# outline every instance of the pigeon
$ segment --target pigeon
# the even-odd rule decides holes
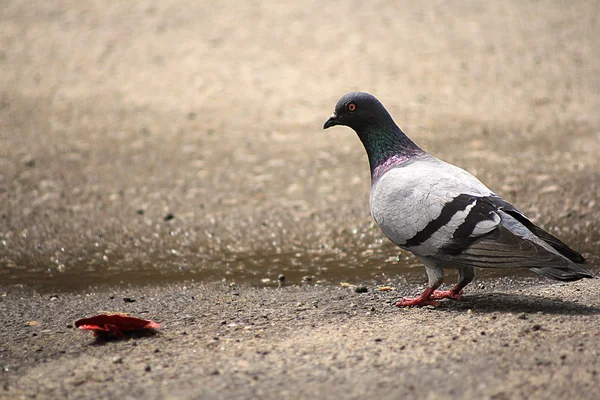
[[[536,225],[515,207],[498,196],[474,176],[465,170],[436,158],[420,148],[399,128],[383,105],[373,95],[363,92],[353,92],[345,95],[339,100],[332,115],[325,123],[323,129],[338,125],[348,126],[357,133],[367,153],[371,174],[370,209],[372,217],[385,235],[400,248],[412,252],[424,265],[428,278],[428,286],[421,295],[415,298],[404,298],[395,305],[399,307],[410,306],[440,305],[438,300],[447,298],[461,300],[463,289],[475,278],[475,268],[525,268],[549,278],[562,281],[572,281],[594,277],[579,264],[585,263],[584,257],[557,238]],[[458,283],[448,291],[437,290],[443,282],[444,268],[458,270]]]

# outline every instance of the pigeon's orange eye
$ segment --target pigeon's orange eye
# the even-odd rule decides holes
[[[354,103],[349,103],[347,107],[350,112],[354,112],[357,108],[356,104]]]

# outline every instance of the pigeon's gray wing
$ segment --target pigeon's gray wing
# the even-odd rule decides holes
[[[580,255],[560,241],[538,227],[533,230],[511,215],[518,211],[513,206],[509,214],[497,205],[502,204],[507,208],[510,204],[499,200],[496,196],[482,198],[474,198],[475,205],[461,226],[455,230],[451,241],[440,249],[435,257],[457,266],[466,267],[501,268],[526,267],[535,272],[554,279],[569,281],[591,276],[586,270],[575,264],[568,258],[555,249],[556,242],[569,249],[568,254],[575,253],[582,259]],[[483,221],[498,221],[493,228],[484,233],[476,229]],[[536,235],[539,231],[544,233],[543,237]],[[528,220],[530,226],[535,226]],[[554,240],[548,241],[548,236]]]

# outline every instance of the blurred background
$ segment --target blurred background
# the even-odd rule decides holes
[[[272,285],[282,273],[290,283],[380,280],[399,274],[420,282],[426,279],[416,260],[387,242],[371,220],[368,209],[369,173],[365,153],[356,135],[346,127],[321,131],[338,98],[355,89],[375,94],[413,140],[438,157],[464,167],[535,220],[597,263],[600,247],[600,162],[600,88],[599,15],[597,1],[463,2],[427,1],[322,2],[230,1],[5,1],[0,8],[0,280],[7,284],[23,284],[43,290],[78,290],[93,284],[137,284],[189,279]]]

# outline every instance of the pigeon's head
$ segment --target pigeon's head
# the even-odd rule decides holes
[[[387,162],[393,159],[397,163],[426,153],[410,140],[396,124],[383,105],[373,95],[362,92],[352,92],[343,96],[338,102],[333,113],[324,125],[324,129],[337,125],[343,125],[352,128],[357,134],[364,146],[369,159],[373,183],[385,169],[378,168],[386,165],[388,169],[392,164]]]
[[[339,100],[332,115],[325,123],[323,128],[326,129],[332,126],[339,125],[347,126],[359,132],[373,124],[389,119],[391,119],[387,111],[377,98],[368,93],[362,92],[353,92],[345,95]]]

